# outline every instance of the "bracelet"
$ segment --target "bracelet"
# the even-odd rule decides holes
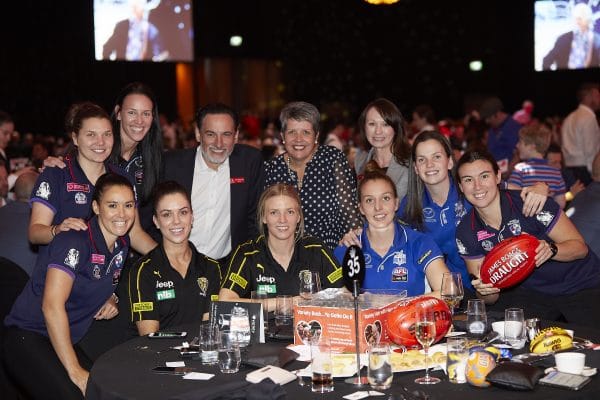
[[[53,239],[56,235],[56,231],[57,225],[52,225],[51,228],[51,233]]]
[[[119,302],[119,297],[114,293],[112,293],[112,296],[115,302],[115,304],[118,304]]]

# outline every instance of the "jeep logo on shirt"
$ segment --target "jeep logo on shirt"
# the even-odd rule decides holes
[[[174,287],[174,285],[173,281],[169,281],[163,282],[157,281],[156,284],[156,288],[158,289],[167,288],[169,289]]]
[[[274,284],[276,281],[274,277],[270,277],[264,276],[261,274],[260,273],[256,279],[257,284],[258,283],[263,283]]]

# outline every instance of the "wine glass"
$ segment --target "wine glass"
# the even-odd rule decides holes
[[[299,293],[302,298],[307,300],[312,298],[313,294],[317,293],[321,290],[321,286],[320,279],[318,272],[314,272],[309,270],[304,270],[299,273],[300,284],[300,288]]]
[[[441,289],[441,299],[447,304],[450,309],[452,317],[454,314],[454,310],[459,303],[462,299],[464,295],[464,291],[463,287],[461,274],[457,272],[447,272],[443,274]]]
[[[425,376],[416,379],[414,383],[423,384],[436,384],[440,382],[440,379],[429,375],[428,354],[429,348],[434,341],[436,336],[436,328],[433,310],[432,310],[430,306],[426,304],[420,304],[417,308],[417,321],[415,327],[415,337],[422,346],[425,353]]]

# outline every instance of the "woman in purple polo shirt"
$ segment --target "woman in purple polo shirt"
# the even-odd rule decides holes
[[[462,219],[456,229],[456,242],[459,253],[465,260],[469,272],[478,278],[471,282],[480,297],[500,310],[510,307],[524,308],[526,316],[552,320],[564,319],[565,321],[600,328],[600,262],[595,254],[590,251],[583,238],[555,201],[549,198],[539,212],[529,218],[522,213],[523,202],[518,191],[500,190],[498,186],[501,178],[498,166],[491,155],[484,151],[471,151],[464,154],[457,164],[458,184],[465,197],[474,207]],[[527,232],[541,240],[535,251],[536,268],[525,280],[515,287],[501,291],[490,284],[484,284],[479,278],[479,270],[485,256],[501,240]]]
[[[7,328],[4,338],[4,359],[9,375],[30,398],[82,399],[85,392],[90,366],[79,356],[76,345],[85,334],[94,319],[110,319],[116,315],[116,309],[108,309],[103,306],[112,295],[129,249],[129,239],[127,235],[135,219],[135,199],[132,185],[126,178],[120,175],[109,173],[98,178],[91,203],[94,215],[86,224],[86,231],[71,230],[56,236],[49,246],[46,253],[40,254],[33,274],[5,320]]]

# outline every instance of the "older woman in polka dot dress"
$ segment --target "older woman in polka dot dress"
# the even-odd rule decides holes
[[[265,187],[278,183],[287,183],[295,186],[300,194],[305,221],[306,232],[321,239],[331,249],[335,248],[346,231],[361,226],[357,203],[357,193],[355,176],[344,154],[334,147],[318,144],[320,113],[314,105],[303,102],[293,102],[286,105],[280,113],[281,130],[283,142],[286,152],[268,161],[265,166],[266,174]]]

